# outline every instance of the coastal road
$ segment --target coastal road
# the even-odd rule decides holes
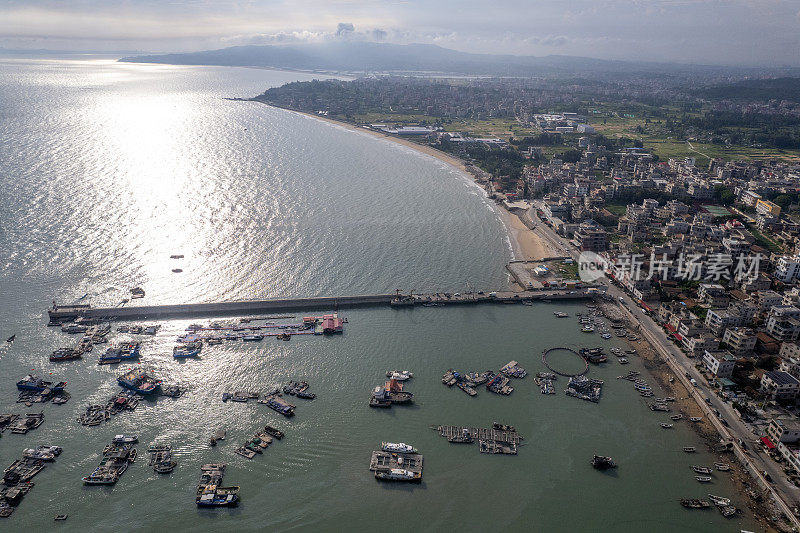
[[[756,437],[748,426],[743,422],[730,405],[717,396],[694,366],[696,360],[687,358],[683,353],[667,336],[661,327],[627,294],[618,287],[607,281],[608,292],[637,326],[639,331],[662,356],[672,368],[676,375],[685,385],[722,437],[732,442],[737,455],[749,470],[751,475],[770,491],[778,506],[796,528],[800,529],[800,522],[791,509],[800,502],[800,489],[789,483],[780,466],[760,451],[760,446],[753,444]],[[530,211],[531,219],[537,222],[535,231],[552,245],[554,250],[562,250],[577,260],[580,253],[538,218],[533,207]],[[767,482],[762,472],[767,472],[773,481]],[[748,444],[749,450],[745,450],[739,443],[741,441]],[[688,378],[693,378],[699,386],[693,387]],[[728,425],[723,425],[720,419],[724,419]],[[713,409],[721,413],[718,418]]]

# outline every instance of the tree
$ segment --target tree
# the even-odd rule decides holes
[[[564,162],[574,163],[580,160],[582,156],[582,151],[575,149],[569,149],[562,153],[560,157]]]
[[[726,188],[723,188],[719,191],[718,196],[719,200],[722,205],[729,206],[733,204],[737,196],[730,190]]]
[[[785,194],[779,195],[773,200],[775,204],[779,205],[782,209],[786,209],[790,205],[792,201],[791,197]]]

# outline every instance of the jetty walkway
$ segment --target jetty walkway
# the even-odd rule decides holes
[[[399,293],[349,296],[329,296],[302,298],[282,298],[220,302],[155,305],[144,306],[94,307],[86,304],[76,305],[59,305],[55,304],[47,311],[52,322],[67,321],[80,317],[114,320],[173,317],[239,315],[296,311],[329,310],[370,307],[412,308],[418,306],[436,307],[449,305],[508,304],[524,302],[562,300],[578,300],[594,297],[598,292],[590,288],[577,290],[559,290],[512,292],[507,291],[467,293],[455,293],[403,294]]]

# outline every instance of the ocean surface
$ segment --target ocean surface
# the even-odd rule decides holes
[[[708,486],[696,483],[690,464],[711,464],[715,459],[683,421],[666,431],[658,425],[668,417],[651,413],[629,383],[614,377],[643,367],[636,357],[626,368],[613,361],[588,375],[606,380],[602,400],[597,405],[564,396],[562,378],[553,397],[541,395],[531,376],[515,382],[512,396],[498,397],[481,388],[475,399],[440,383],[444,370],[495,370],[514,358],[532,373],[542,370],[541,351],[549,347],[616,344],[580,333],[573,313],[586,310],[581,304],[346,311],[345,334],[332,337],[296,336],[290,341],[234,342],[204,348],[200,358],[178,362],[170,354],[176,338],[193,320],[148,322],[162,327],[154,338],[113,333],[110,341],[141,340],[141,364],[168,382],[190,387],[182,398],[149,400],[97,427],[82,427],[76,419],[89,403],[105,403],[118,388],[115,378],[131,365],[96,365],[102,346],[77,361],[51,364],[48,353],[79,340],[46,326],[46,310],[53,300],[118,306],[137,285],[147,292],[143,304],[385,292],[494,290],[509,284],[504,266],[511,256],[507,235],[490,201],[466,176],[434,158],[372,136],[257,103],[225,100],[229,97],[249,97],[287,82],[313,78],[301,73],[251,69],[132,65],[103,60],[0,60],[0,342],[15,333],[16,341],[0,345],[0,413],[45,412],[45,424],[23,436],[5,432],[0,439],[0,466],[8,466],[25,448],[47,443],[63,446],[63,454],[34,478],[35,486],[9,519],[0,519],[2,531],[127,531],[225,529],[233,531],[363,531],[502,530],[513,531],[730,531],[756,528],[748,514],[731,522],[714,511],[687,511],[677,499],[719,494],[744,504],[722,472]],[[429,427],[441,424],[489,426],[494,420],[515,425],[526,439],[517,456],[482,456],[475,445],[451,445]],[[423,483],[414,486],[378,483],[368,470],[370,455],[384,440],[410,442],[425,456]],[[103,446],[119,433],[138,434],[140,457],[113,487],[86,487],[79,480],[98,464]],[[222,392],[271,389],[291,379],[309,381],[316,400],[295,400],[297,415],[288,420],[260,404],[222,403]],[[193,499],[202,463],[227,462],[225,484],[241,486],[241,505],[232,509],[198,510]],[[72,399],[63,406],[18,404],[15,382],[32,371],[66,383]],[[370,390],[394,368],[416,373],[406,388],[415,394],[415,404],[381,411],[366,406]],[[232,453],[237,445],[267,423],[283,429],[287,436],[251,461]],[[172,443],[179,466],[171,475],[157,475],[147,466],[146,447],[154,441]],[[621,466],[608,474],[595,471],[588,463],[594,453],[613,456]],[[213,429],[227,428],[228,438],[213,449],[206,444]],[[693,457],[680,451],[688,444],[700,450]],[[555,319],[553,310],[570,312],[571,319]],[[67,522],[53,523],[56,514],[69,514]]]

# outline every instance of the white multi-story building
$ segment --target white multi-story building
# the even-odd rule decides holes
[[[708,371],[717,378],[729,378],[732,376],[736,360],[731,354],[723,350],[716,350],[712,351],[706,350],[703,356],[703,362]]]
[[[776,265],[775,278],[785,283],[789,283],[794,279],[800,277],[800,259],[796,256],[790,257],[786,256],[782,256],[778,261]]]
[[[723,336],[723,342],[728,346],[728,350],[733,354],[738,357],[749,355],[753,352],[757,339],[756,332],[749,328],[735,327],[726,329]]]
[[[706,350],[710,351],[717,350],[719,346],[719,340],[715,337],[711,335],[697,335],[699,336],[687,337],[681,337],[681,342],[684,348],[690,353],[686,354],[691,357],[699,357],[703,355]]]
[[[800,382],[793,376],[785,372],[779,371],[769,371],[764,373],[759,390],[770,398],[776,400],[794,400],[800,390]]]

